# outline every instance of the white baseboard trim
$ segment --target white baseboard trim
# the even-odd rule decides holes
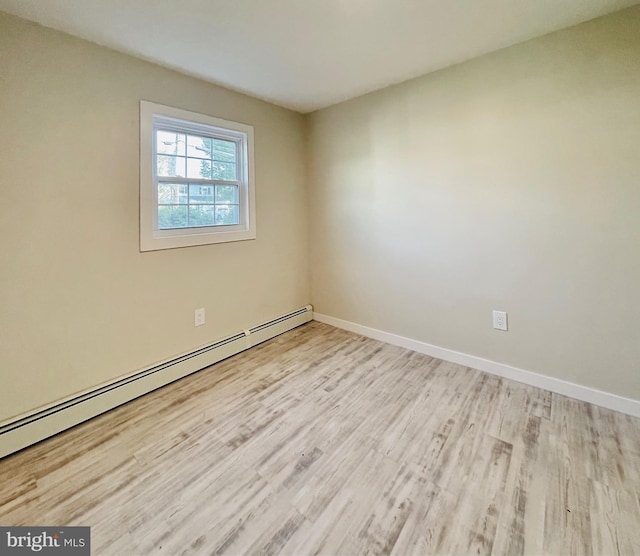
[[[227,337],[147,368],[130,373],[119,378],[68,398],[57,401],[6,421],[0,424],[0,458],[8,455],[56,434],[188,375],[206,368],[214,364],[305,323],[312,319],[312,307],[308,305],[300,309]]]
[[[421,353],[440,359],[476,369],[583,401],[636,417],[640,417],[640,401],[599,390],[501,363],[448,349],[426,343],[330,316],[314,312],[313,319],[320,322],[374,339]]]

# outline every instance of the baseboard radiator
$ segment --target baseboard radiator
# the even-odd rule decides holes
[[[58,433],[181,378],[205,368],[312,320],[312,308],[310,305],[267,322],[237,333],[208,345],[145,369],[130,374],[111,382],[0,424],[0,458],[1,458]]]

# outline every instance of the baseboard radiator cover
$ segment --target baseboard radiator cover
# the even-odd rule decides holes
[[[135,372],[72,397],[49,405],[0,424],[0,459],[119,406],[143,395],[257,345],[276,336],[312,320],[313,315],[312,307],[310,305],[251,328],[242,331],[210,344],[147,368]]]

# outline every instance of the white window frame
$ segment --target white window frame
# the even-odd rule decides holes
[[[254,170],[254,135],[252,126],[142,100],[140,104],[140,251],[149,251],[236,241],[256,239],[256,232]],[[193,133],[237,142],[239,146],[237,163],[239,190],[239,224],[165,229],[158,229],[158,179],[156,175],[155,144],[155,125],[168,126],[183,133]],[[176,178],[177,181],[187,180],[187,178]]]

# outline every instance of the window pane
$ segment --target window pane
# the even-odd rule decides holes
[[[185,158],[165,155],[157,155],[157,175],[168,177],[185,177]]]
[[[214,219],[214,207],[210,205],[191,205],[189,208],[189,226],[193,227],[198,226],[211,226],[215,224]]]
[[[218,139],[213,139],[213,159],[219,161],[236,163],[236,143],[231,141],[227,141]]]
[[[239,204],[238,193],[238,187],[234,185],[216,185],[215,204]]]
[[[160,229],[181,228],[188,227],[188,206],[186,205],[178,206],[158,206],[158,228]]]
[[[234,225],[239,223],[238,214],[238,205],[223,205],[215,207],[215,225]]]
[[[209,159],[211,158],[212,150],[212,139],[196,136],[189,135],[187,138],[187,156]]]
[[[156,145],[157,153],[177,155],[185,155],[185,135],[173,132],[163,131],[157,131],[156,138]]]
[[[186,204],[188,200],[187,189],[187,185],[181,184],[170,184],[162,183],[158,185],[158,204]]]
[[[213,179],[228,180],[237,180],[236,171],[236,166],[234,163],[222,162],[217,162],[213,161]]]
[[[214,204],[214,185],[189,185],[189,204]]]
[[[187,158],[187,177],[191,178],[202,179],[211,179],[212,171],[212,162],[209,160],[205,160],[193,158]]]

